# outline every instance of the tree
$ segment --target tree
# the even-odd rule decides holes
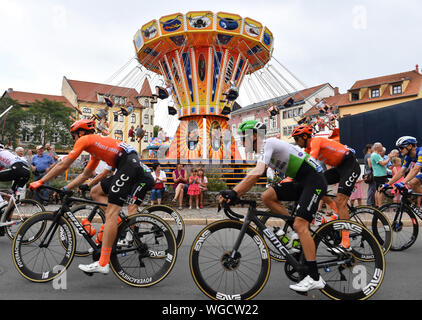
[[[63,102],[59,102],[45,99],[41,101],[38,100],[31,104],[27,110],[27,114],[26,123],[29,124],[22,129],[23,131],[27,130],[33,138],[33,142],[43,144],[50,142],[56,145],[56,149],[63,148],[70,148],[73,142],[69,130],[72,123],[70,116],[72,115],[73,109],[65,106]]]
[[[13,108],[6,113],[0,120],[0,142],[7,143],[11,140],[11,141],[15,140],[16,136],[19,135],[19,131],[20,123],[26,119],[26,113],[16,100],[14,100],[8,97],[3,97],[0,101],[0,115],[8,108],[13,104]]]
[[[153,128],[153,137],[157,137],[158,135],[159,130],[161,127],[157,125],[156,124]]]

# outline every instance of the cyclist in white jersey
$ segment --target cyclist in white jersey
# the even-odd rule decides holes
[[[264,142],[261,153],[256,166],[241,182],[232,189],[221,192],[220,202],[226,201],[233,204],[244,194],[252,188],[269,167],[293,179],[293,181],[279,184],[268,188],[261,197],[265,205],[274,213],[289,215],[288,211],[278,201],[297,201],[298,205],[293,227],[299,236],[308,268],[308,275],[298,283],[289,287],[295,291],[306,292],[313,289],[322,289],[326,284],[319,274],[316,264],[316,252],[315,244],[309,231],[309,224],[312,220],[322,196],[326,193],[327,186],[326,181],[322,173],[322,169],[313,158],[297,147],[275,138],[270,138]],[[252,140],[253,149],[257,152],[257,142],[259,129],[265,133],[266,126],[260,122],[253,120],[242,122],[237,132],[242,135],[244,146],[246,139]]]
[[[15,154],[4,148],[4,146],[0,144],[0,181],[14,181],[11,188],[14,192],[19,188],[23,187],[30,178],[30,170],[27,162]]]

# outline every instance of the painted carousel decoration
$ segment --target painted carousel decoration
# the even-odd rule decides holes
[[[178,115],[180,123],[166,158],[173,159],[240,159],[231,131],[227,124],[233,105],[239,93],[239,89],[244,77],[264,67],[271,58],[273,47],[273,33],[260,23],[250,18],[243,18],[238,15],[221,12],[215,13],[208,11],[193,11],[185,14],[177,13],[165,16],[147,23],[135,34],[134,41],[138,60],[143,67],[164,77],[163,87],[157,87],[157,99],[173,98],[174,105],[169,105],[169,115]]]

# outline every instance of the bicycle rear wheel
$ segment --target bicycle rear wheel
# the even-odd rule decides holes
[[[174,235],[170,226],[162,218],[149,214],[137,214],[130,217],[127,222],[123,221],[119,226],[118,235],[114,244],[110,260],[110,264],[114,273],[120,280],[129,285],[137,287],[148,287],[156,284],[164,279],[171,271],[175,263],[177,255],[177,247]],[[131,238],[123,244],[119,244],[119,240]]]
[[[144,208],[142,211],[139,207],[138,212],[142,214],[144,213],[148,213],[156,215],[162,218],[171,226],[176,238],[177,247],[179,248],[183,241],[185,233],[185,225],[183,219],[180,214],[174,209],[169,206],[163,205],[154,205]]]
[[[38,202],[34,200],[28,199],[17,200],[13,207],[11,207],[6,216],[6,222],[10,222],[14,224],[5,227],[7,237],[12,241],[14,237],[21,224],[30,217],[39,212],[45,211],[44,206]]]
[[[411,209],[406,206],[401,207],[401,204],[397,203],[391,203],[380,208],[383,213],[390,221],[392,226],[393,234],[393,239],[391,249],[393,251],[402,251],[407,249],[413,245],[418,237],[419,227],[417,219]]]
[[[271,262],[269,258],[268,248],[264,240],[257,230],[250,226],[248,227],[237,252],[233,253],[233,247],[240,233],[242,226],[242,222],[231,220],[222,220],[211,224],[204,228],[196,237],[192,245],[189,258],[190,260],[190,270],[195,283],[202,292],[210,298],[216,300],[226,300],[253,299],[264,287],[270,274]]]
[[[347,220],[336,220],[323,225],[315,233],[314,238],[316,249],[316,259],[320,274],[327,284],[321,292],[332,299],[339,300],[365,300],[372,296],[381,286],[385,272],[385,260],[383,252],[378,242],[371,232],[363,226],[353,221]],[[353,251],[344,253],[334,253],[329,249],[338,245],[341,241],[341,234],[343,230],[348,230],[350,234],[351,244]],[[358,255],[354,248],[358,247]]]
[[[369,206],[359,206],[354,208],[350,212],[350,219],[355,221],[367,227],[373,234],[379,243],[382,249],[383,249],[384,255],[388,253],[392,245],[393,239],[393,235],[392,228],[391,224],[389,220],[381,211]]]
[[[96,230],[98,232],[100,229],[101,225],[105,223],[105,215],[99,206],[95,206],[85,205],[81,205],[71,209],[71,211],[80,222],[83,219],[87,219],[92,225]],[[85,239],[83,235],[82,235],[74,228],[75,233],[76,237],[76,248],[75,255],[81,257],[88,256],[92,254],[92,248],[89,243]],[[92,236],[96,238],[96,234]]]
[[[25,278],[34,282],[48,282],[61,275],[68,267],[73,260],[75,249],[75,235],[71,225],[63,216],[59,219],[58,224],[54,222],[56,218],[55,212],[41,212],[26,220],[21,226],[17,232],[12,244],[12,256],[14,265],[20,274]],[[41,235],[38,235],[40,228],[43,231]],[[47,227],[42,228],[43,224]],[[66,242],[66,246],[62,245]]]

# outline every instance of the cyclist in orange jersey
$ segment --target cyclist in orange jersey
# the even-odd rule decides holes
[[[28,188],[36,190],[46,182],[54,178],[69,168],[73,161],[77,159],[84,150],[92,155],[88,164],[82,173],[63,189],[71,189],[78,186],[91,177],[100,160],[102,160],[117,171],[110,178],[109,185],[108,204],[105,212],[106,216],[106,222],[104,227],[100,260],[88,265],[79,265],[80,269],[87,273],[99,272],[105,274],[109,273],[109,263],[112,246],[116,237],[118,222],[118,216],[121,209],[128,196],[145,178],[144,170],[140,164],[139,158],[135,149],[131,146],[114,139],[102,136],[95,135],[95,121],[87,119],[77,121],[71,126],[70,131],[75,141],[74,147],[70,154],[61,161],[42,178],[30,184]]]
[[[337,208],[340,219],[350,219],[347,204],[357,179],[360,175],[361,171],[359,163],[358,163],[353,150],[336,141],[321,137],[312,137],[313,130],[311,126],[303,125],[296,127],[293,131],[292,136],[297,144],[301,147],[314,158],[332,167],[324,172],[325,177],[328,185],[339,183],[335,204]],[[350,251],[351,250],[348,232],[343,232],[342,242],[338,248],[338,252]],[[330,198],[326,196],[322,199],[327,203],[332,202]]]

